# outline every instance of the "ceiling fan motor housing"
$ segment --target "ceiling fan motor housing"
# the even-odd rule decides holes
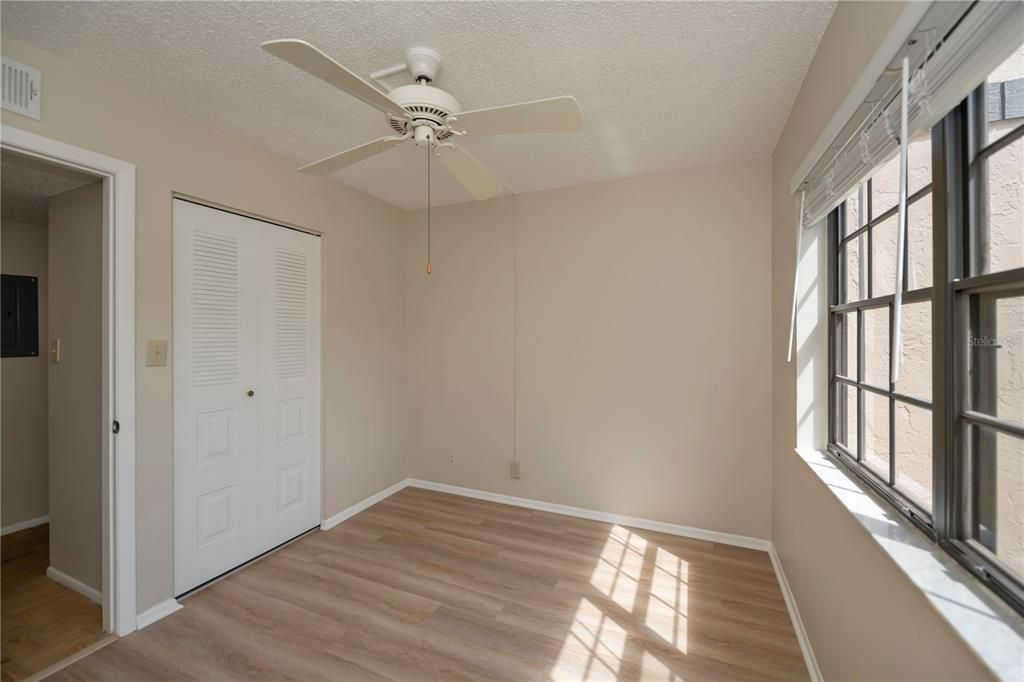
[[[429,85],[419,84],[410,84],[396,87],[387,94],[391,99],[409,112],[413,120],[412,122],[388,116],[389,123],[396,133],[404,135],[410,127],[415,127],[417,122],[428,122],[439,127],[443,127],[447,118],[460,112],[461,106],[455,97],[443,90]],[[437,131],[436,137],[439,142],[452,136],[452,131]]]

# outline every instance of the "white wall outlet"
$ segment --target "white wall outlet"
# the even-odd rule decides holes
[[[450,466],[454,466],[455,464],[455,456],[451,453],[448,457],[448,465]]]
[[[510,477],[517,480],[520,479],[520,465],[518,461],[512,461],[510,464]]]
[[[159,367],[167,366],[167,340],[148,340],[146,348],[146,366]]]

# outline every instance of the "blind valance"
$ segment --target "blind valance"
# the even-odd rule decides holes
[[[909,137],[927,130],[985,80],[988,74],[1019,46],[1024,35],[1024,2],[933,2],[849,120],[805,176],[795,179],[795,189],[804,191],[802,219],[803,227],[810,227],[821,220],[879,165],[899,150],[899,136],[902,113],[902,62],[907,58],[910,76],[907,97],[907,124]]]

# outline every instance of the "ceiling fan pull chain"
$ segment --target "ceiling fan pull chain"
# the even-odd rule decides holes
[[[429,144],[426,149],[427,169],[427,259],[426,272],[428,276],[432,273],[431,254],[431,176],[430,172],[431,168],[431,147]]]

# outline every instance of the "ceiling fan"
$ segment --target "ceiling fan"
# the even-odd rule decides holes
[[[418,47],[407,50],[405,67],[416,82],[397,87],[385,93],[305,41],[290,39],[263,42],[262,49],[344,91],[386,114],[387,121],[394,133],[330,156],[300,168],[300,172],[327,175],[386,151],[406,141],[432,151],[450,174],[478,201],[501,195],[507,189],[498,178],[462,147],[454,143],[455,137],[516,133],[572,132],[583,128],[582,112],[573,96],[564,96],[463,112],[457,99],[447,92],[430,84],[440,71],[441,60],[438,54],[429,48]],[[387,70],[391,73],[401,68]]]

